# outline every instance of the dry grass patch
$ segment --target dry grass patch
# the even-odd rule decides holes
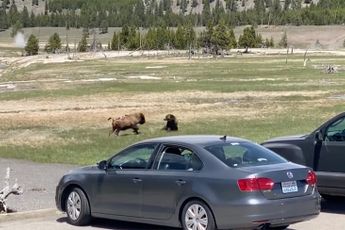
[[[296,96],[302,96],[315,97],[315,100],[307,100],[299,104],[313,106],[322,103],[322,99],[316,99],[328,94],[328,92],[320,91],[255,92],[213,93],[215,92],[189,91],[180,91],[176,92],[154,93],[138,93],[134,94],[122,93],[95,95],[58,99],[60,98],[47,98],[44,100],[33,99],[29,100],[5,101],[1,101],[0,116],[0,127],[3,129],[11,129],[21,127],[44,127],[69,129],[76,128],[106,128],[111,126],[107,119],[109,117],[115,117],[134,112],[143,112],[147,118],[147,121],[153,123],[162,123],[164,115],[171,112],[176,115],[180,121],[186,123],[198,120],[204,120],[215,121],[223,117],[229,117],[247,119],[255,119],[290,110],[292,101],[282,102],[281,97]]]

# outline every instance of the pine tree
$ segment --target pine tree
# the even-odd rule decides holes
[[[38,54],[39,46],[39,41],[32,33],[29,38],[25,47],[25,52],[26,50],[27,55],[36,55]]]
[[[116,32],[114,32],[113,35],[111,42],[111,46],[110,44],[111,50],[118,50],[119,48],[119,38]]]
[[[2,8],[0,8],[0,29],[7,29],[8,27],[8,21],[7,17],[6,10]]]
[[[140,38],[139,33],[137,33],[136,29],[133,25],[132,27],[130,27],[129,31],[128,38],[126,46],[129,50],[137,50],[135,49],[139,48],[140,44]]]
[[[17,9],[17,7],[14,1],[10,7],[8,14],[9,18],[9,23],[12,25],[17,22],[20,18],[19,13]]]
[[[176,49],[186,49],[187,44],[186,43],[186,39],[185,32],[184,28],[180,25],[179,25],[176,31],[175,36],[174,45]]]
[[[26,6],[24,6],[23,11],[21,13],[21,24],[25,27],[29,27],[31,24],[29,15],[28,10]]]
[[[61,49],[61,40],[58,34],[56,33],[55,33],[49,38],[48,43],[45,48],[45,51],[49,53],[52,52],[52,53],[56,53],[57,50]]]
[[[219,50],[226,50],[231,48],[235,48],[237,45],[235,37],[233,30],[229,30],[225,24],[224,20],[223,22],[222,20],[215,28],[211,38],[211,42],[213,49],[214,54],[217,54]]]
[[[281,47],[286,48],[288,47],[288,42],[287,33],[285,30],[279,43],[280,48]]]
[[[84,33],[81,40],[78,45],[78,52],[86,52],[87,50],[87,36],[89,36],[85,33]]]
[[[254,48],[258,46],[257,41],[258,41],[255,30],[253,26],[245,28],[242,35],[240,35],[239,40],[239,46],[245,48]]]
[[[196,34],[192,25],[190,24],[188,24],[185,28],[185,33],[186,39],[185,39],[188,46],[189,47],[191,47],[194,43],[196,39]]]
[[[155,28],[152,28],[150,27],[144,39],[144,48],[147,49],[157,49],[157,32]]]
[[[121,45],[125,46],[126,47],[127,47],[129,38],[129,35],[130,31],[128,26],[126,25],[125,24],[122,28],[121,32],[120,33],[120,41]]]
[[[23,26],[19,20],[18,20],[12,25],[11,30],[10,36],[13,37],[15,37],[18,32],[23,32],[22,27],[23,29]]]
[[[104,19],[104,21],[103,19],[100,25],[100,33],[103,34],[108,33],[108,21]]]

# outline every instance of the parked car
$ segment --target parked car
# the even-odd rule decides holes
[[[56,189],[56,204],[58,209],[67,213],[67,219],[70,224],[77,225],[84,225],[89,223],[92,217],[97,217],[177,227],[182,227],[187,230],[245,228],[285,229],[290,224],[310,219],[316,217],[320,211],[320,196],[316,187],[316,175],[310,168],[289,162],[271,151],[259,145],[246,140],[232,137],[208,136],[174,136],[146,140],[130,146],[107,160],[101,161],[98,165],[81,168],[70,172],[63,176]]]
[[[312,132],[308,134],[284,137],[280,137],[265,141],[262,145],[272,150],[290,161],[310,167],[316,172],[318,179],[318,191],[326,198],[333,196],[345,196],[345,113],[341,113],[327,121]]]

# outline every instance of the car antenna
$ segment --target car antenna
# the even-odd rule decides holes
[[[220,140],[226,141],[227,135],[225,135],[219,139],[222,139]]]

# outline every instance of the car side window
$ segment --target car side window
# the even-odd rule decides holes
[[[233,142],[229,143],[224,143],[211,145],[204,148],[227,165],[231,167],[244,167],[256,165],[265,165],[270,164],[281,163],[285,161],[284,159],[275,154],[269,150],[259,145],[246,142]]]
[[[343,117],[329,125],[326,131],[326,135],[325,140],[328,141],[345,141],[345,117]]]
[[[194,152],[189,149],[182,147],[172,146],[174,147],[170,146],[169,147],[165,147],[159,160],[157,168],[159,170],[172,170],[193,171],[197,171],[201,169],[202,167],[202,163],[201,161]]]
[[[152,156],[157,145],[158,144],[145,144],[143,145],[139,145],[131,147],[130,148],[125,150],[111,159],[109,163],[108,168],[115,169],[146,169],[150,167],[151,163]]]

